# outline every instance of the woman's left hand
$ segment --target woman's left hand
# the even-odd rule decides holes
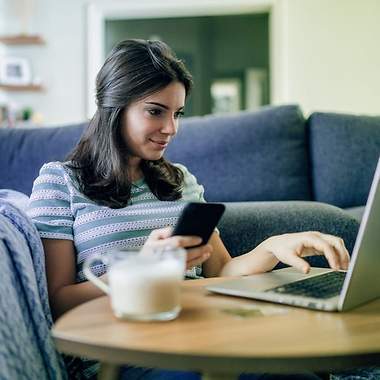
[[[308,273],[310,269],[310,265],[302,258],[314,255],[324,255],[329,263],[330,267],[336,270],[342,269],[347,270],[350,258],[348,252],[342,239],[332,235],[325,234],[315,231],[309,231],[307,232],[293,233],[275,236],[269,238],[259,245],[273,255],[280,261],[296,268],[304,273]]]
[[[209,259],[213,249],[212,245],[208,244],[204,245],[199,245],[202,241],[201,237],[193,236],[172,236],[173,228],[171,227],[164,228],[153,230],[150,234],[142,249],[142,250],[151,248],[155,249],[169,246],[172,247],[178,247],[186,249],[187,252],[186,257],[186,269],[190,269],[198,265],[202,264]]]

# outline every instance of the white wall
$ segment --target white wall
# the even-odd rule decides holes
[[[283,52],[282,59],[282,65],[283,87],[278,102],[290,102],[299,103],[305,113],[318,110],[371,114],[380,114],[380,0],[279,0],[281,4],[281,20],[283,24],[281,40]]]
[[[86,97],[85,40],[86,0],[25,0],[34,4],[33,17],[27,31],[32,34],[40,34],[46,41],[46,46],[7,47],[7,53],[12,55],[25,56],[30,60],[34,73],[40,77],[46,90],[42,93],[8,93],[7,97],[17,103],[26,106],[31,106],[34,110],[43,113],[45,124],[56,124],[83,121],[85,117]],[[15,34],[20,32],[20,24],[14,14],[15,8],[10,4],[19,0],[0,0],[0,34]]]
[[[272,18],[275,34],[271,38],[278,60],[273,62],[272,95],[274,104],[291,102],[300,104],[305,113],[320,110],[372,114],[380,114],[380,0],[273,0],[275,7],[275,13]],[[86,5],[89,0],[27,0],[35,3],[35,13],[28,32],[41,34],[46,40],[46,46],[11,48],[12,53],[30,57],[35,73],[40,76],[46,88],[46,93],[8,94],[8,97],[19,103],[32,106],[35,110],[43,113],[46,124],[66,123],[84,120],[86,116],[86,64]],[[0,0],[0,34],[17,33],[19,26],[9,4],[17,0]]]

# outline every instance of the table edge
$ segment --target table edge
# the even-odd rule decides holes
[[[219,355],[205,356],[193,353],[172,353],[152,351],[146,351],[105,346],[69,340],[56,334],[53,337],[58,350],[67,354],[84,357],[83,352],[87,353],[89,358],[103,362],[111,363],[120,365],[127,364],[148,367],[153,367],[177,370],[196,371],[214,371],[237,374],[243,372],[248,372],[293,373],[307,371],[336,371],[363,366],[377,365],[380,361],[380,353],[370,353],[366,352],[341,355],[298,357],[300,356],[262,357],[235,357]]]

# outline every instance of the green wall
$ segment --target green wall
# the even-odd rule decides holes
[[[158,38],[164,41],[173,48],[179,58],[183,59],[193,75],[195,84],[194,89],[186,107],[186,116],[210,114],[211,108],[210,85],[213,79],[227,77],[243,77],[245,68],[252,67],[266,69],[269,75],[269,47],[268,14],[254,14],[250,15],[235,15],[208,17],[192,17],[174,18],[119,20],[107,20],[105,27],[105,56],[117,42],[129,38],[138,38],[147,39]],[[264,103],[269,103],[269,93],[267,98]]]

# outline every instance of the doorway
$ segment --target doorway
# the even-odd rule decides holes
[[[104,27],[104,58],[108,54],[114,45],[127,38],[157,39],[166,42],[184,62],[194,78],[194,88],[187,102],[186,111],[187,116],[228,113],[236,112],[248,109],[252,110],[269,103],[270,98],[269,35],[269,12],[252,14],[204,16],[198,17],[181,17],[138,19],[106,19]]]

